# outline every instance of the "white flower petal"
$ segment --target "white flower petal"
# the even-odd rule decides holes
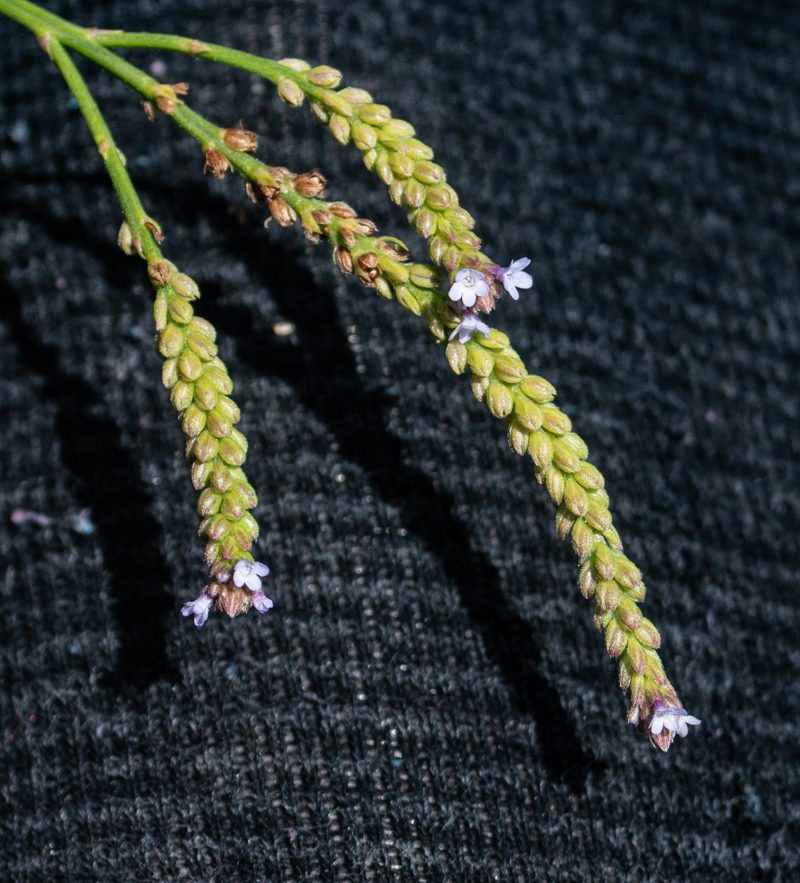
[[[233,576],[233,582],[237,587],[241,587],[245,583],[246,579],[245,573],[239,569],[235,569]]]
[[[658,735],[662,732],[664,725],[663,718],[658,718],[654,717],[650,724],[650,730],[653,735]]]
[[[246,585],[251,592],[256,592],[262,590],[262,582],[260,578],[255,574],[251,573],[245,580]]]
[[[251,599],[254,607],[261,613],[265,613],[274,606],[272,600],[266,597],[263,592],[255,592]]]
[[[268,566],[260,562],[255,562],[252,566],[253,571],[259,576],[267,576],[270,571]]]

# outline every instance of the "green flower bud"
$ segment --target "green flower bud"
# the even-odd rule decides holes
[[[585,460],[588,456],[589,453],[588,448],[584,441],[576,433],[568,432],[563,437],[563,441],[581,460]]]
[[[455,227],[461,227],[469,229],[473,228],[476,220],[464,209],[457,206],[449,209],[444,213],[447,220]],[[430,192],[434,190],[445,189],[443,188],[431,188]],[[447,193],[448,198],[452,199],[449,193]]]
[[[192,330],[187,336],[186,341],[189,348],[204,361],[209,361],[216,356],[218,349],[211,339],[204,334]]]
[[[350,117],[352,114],[352,106],[343,98],[338,93],[328,90],[321,92],[319,97],[326,107],[343,117]]]
[[[630,667],[632,671],[641,676],[646,672],[648,660],[646,652],[634,635],[629,635],[627,643],[625,660]]]
[[[301,106],[305,97],[302,90],[293,80],[287,79],[280,79],[277,85],[278,96],[288,105],[295,108]]]
[[[437,219],[435,214],[429,210],[424,209],[417,213],[414,223],[415,228],[419,235],[426,239],[433,235],[437,227]]]
[[[575,475],[575,479],[585,488],[592,490],[603,488],[604,484],[604,480],[602,474],[591,463],[583,462],[580,469]]]
[[[172,389],[170,398],[174,408],[179,412],[185,410],[192,402],[194,395],[194,384],[183,382],[178,382]]]
[[[605,639],[605,644],[607,652],[610,657],[615,658],[619,656],[625,648],[628,641],[628,635],[613,617],[606,628]]]
[[[219,392],[229,395],[233,389],[233,383],[228,374],[217,367],[209,365],[206,365],[204,372],[205,378],[211,382]]]
[[[530,375],[520,383],[520,388],[525,395],[532,400],[540,404],[544,404],[552,401],[556,393],[555,389],[549,382],[538,376]]]
[[[207,537],[212,540],[219,541],[223,539],[228,533],[230,525],[228,519],[221,514],[216,514],[209,519],[205,527],[204,532]]]
[[[562,539],[566,539],[570,534],[576,522],[576,516],[567,509],[566,505],[562,503],[559,507],[556,514],[556,528],[559,535]]]
[[[168,302],[166,297],[163,293],[159,293],[154,302],[154,317],[156,330],[160,332],[165,328],[167,321],[167,316]]]
[[[595,595],[597,588],[597,580],[593,571],[591,561],[587,559],[581,567],[579,581],[580,590],[583,596],[588,599]]]
[[[328,87],[335,87],[339,85],[342,75],[340,71],[326,65],[320,65],[307,71],[307,77],[314,85]]]
[[[642,575],[640,570],[625,556],[621,554],[615,554],[617,578],[619,583],[627,589],[634,589],[642,584]]]
[[[168,307],[170,318],[176,323],[185,325],[189,323],[193,316],[193,309],[187,300],[180,296],[176,296],[171,299]]]
[[[515,396],[515,416],[521,425],[527,429],[533,431],[540,429],[542,424],[542,414],[540,408],[526,397],[519,394]]]
[[[194,441],[192,448],[192,453],[198,461],[205,463],[212,460],[218,454],[219,448],[219,444],[215,438],[205,429]]]
[[[214,465],[213,462],[203,462],[198,460],[191,467],[192,482],[195,489],[200,490],[205,487],[208,482],[210,476]]]
[[[307,62],[301,59],[291,58],[286,58],[277,62],[281,65],[300,72],[311,70],[311,65]]]
[[[175,273],[171,278],[171,284],[175,293],[189,301],[193,301],[200,297],[200,292],[198,287],[194,280],[187,275],[182,273]]]
[[[544,431],[540,430],[534,432],[531,436],[529,442],[529,454],[536,465],[544,469],[549,466],[553,458],[553,446],[550,438]]]
[[[184,342],[183,332],[173,324],[168,324],[161,332],[159,336],[158,349],[159,353],[165,358],[169,358],[177,356],[181,352]]]
[[[210,472],[209,476],[209,480],[213,488],[221,493],[227,492],[233,483],[233,477],[230,469],[220,463],[216,463]]]
[[[416,162],[413,175],[416,179],[426,184],[436,184],[443,180],[444,176],[444,171],[439,165],[423,160]]]
[[[416,160],[428,160],[432,159],[434,154],[432,149],[423,143],[415,139],[406,139],[404,146],[404,151],[406,155]]]
[[[213,515],[218,512],[223,499],[221,494],[217,493],[210,488],[206,488],[200,496],[197,506],[198,514],[205,516]]]
[[[335,113],[331,116],[329,125],[332,133],[338,142],[345,145],[350,141],[350,125],[348,121],[344,116]]]
[[[241,518],[245,511],[244,502],[239,494],[232,490],[225,494],[222,499],[221,512],[228,518],[233,521],[237,521]]]
[[[391,285],[383,277],[379,276],[374,281],[377,292],[383,299],[393,299],[394,293]]]
[[[207,418],[208,431],[215,437],[219,439],[227,437],[231,434],[232,428],[231,422],[227,420],[216,408],[208,413]]]
[[[495,361],[495,372],[500,379],[507,383],[516,383],[525,377],[525,368],[521,361],[509,357],[505,355],[499,355]]]
[[[390,163],[390,155],[385,151],[379,151],[376,160],[374,170],[385,184],[389,185],[393,182],[394,178]]]
[[[563,435],[571,430],[571,422],[567,415],[560,411],[557,407],[550,405],[542,405],[543,427],[550,432],[557,435]],[[579,464],[575,469],[569,471],[577,471]]]
[[[643,617],[639,608],[635,602],[622,594],[617,612],[617,615],[624,626],[628,629],[634,632],[639,629],[643,621]]]
[[[408,178],[414,173],[414,161],[410,158],[398,152],[392,152],[387,154],[389,163],[393,172],[399,177]]]
[[[241,413],[239,408],[230,398],[223,396],[219,398],[216,410],[228,420],[232,423],[238,422],[241,418]]]
[[[361,118],[364,119],[364,110],[366,106],[376,107],[377,105],[371,104],[372,100],[370,93],[363,89],[352,87],[348,87],[340,91],[340,95],[352,105],[357,106],[362,106]],[[368,119],[366,122],[370,122]]]
[[[556,462],[563,471],[570,473],[577,472],[580,467],[580,461],[571,449],[560,439],[556,439],[553,444],[554,458]],[[589,501],[585,499],[585,491],[581,488],[582,493],[587,506]]]
[[[230,436],[222,439],[219,443],[219,457],[226,463],[233,466],[240,466],[246,460],[246,453],[237,443],[235,439]]]
[[[218,399],[218,392],[211,380],[206,376],[201,376],[194,387],[194,399],[198,406],[204,410],[208,411],[216,406]]]
[[[442,237],[437,235],[433,237],[429,240],[429,251],[431,258],[436,265],[441,265],[446,243]]]
[[[586,515],[587,522],[595,529],[601,532],[608,530],[612,524],[612,518],[608,509],[598,500],[594,499],[590,496],[588,509]]]
[[[419,303],[406,286],[401,286],[396,291],[396,298],[401,305],[413,313],[418,316],[421,315],[421,309]]]
[[[489,376],[483,377],[478,375],[474,375],[471,380],[471,388],[476,399],[480,402],[484,402],[488,388],[491,382]]]
[[[510,423],[508,430],[508,438],[510,446],[517,454],[521,455],[525,454],[528,448],[529,432],[525,429],[515,420]]]
[[[494,360],[491,355],[477,345],[472,345],[468,347],[468,363],[473,373],[479,376],[486,377],[491,374]]]
[[[600,542],[595,546],[594,557],[594,566],[599,577],[604,580],[613,580],[616,572],[616,560],[614,554],[605,543]]]
[[[196,381],[203,373],[203,365],[198,356],[189,350],[185,350],[181,355],[178,364],[180,374],[186,381]]]
[[[585,490],[576,482],[571,477],[566,479],[564,491],[564,500],[571,511],[578,516],[585,516],[588,509],[588,499]],[[556,461],[560,466],[559,457],[559,450],[557,444],[554,448],[554,457]]]
[[[657,650],[661,644],[660,636],[658,631],[651,621],[642,617],[642,621],[637,630],[637,639],[646,646]]]
[[[506,386],[493,380],[490,384],[486,394],[486,402],[491,412],[495,417],[502,418],[507,416],[513,409],[513,400],[511,395]]]
[[[411,282],[421,288],[426,289],[435,289],[443,280],[443,275],[436,267],[424,264],[412,264],[409,269],[409,277]]]
[[[456,340],[448,343],[446,350],[446,357],[453,371],[458,375],[462,374],[466,368],[467,360],[467,347]]]
[[[595,537],[594,533],[583,518],[578,517],[576,520],[572,530],[572,542],[573,548],[578,556],[582,559],[591,554],[595,544]]]
[[[351,127],[351,136],[354,144],[361,150],[368,150],[374,147],[377,142],[377,136],[375,130],[370,126],[362,122],[354,122]]]
[[[198,436],[205,426],[207,418],[205,413],[194,405],[190,405],[183,413],[181,419],[182,428],[185,434],[191,437]]]
[[[439,213],[451,205],[451,199],[449,194],[444,188],[437,186],[431,186],[427,192],[427,202],[430,207]],[[444,218],[451,224],[450,218]],[[411,160],[407,157],[403,157],[409,161]]]
[[[560,505],[564,499],[565,477],[562,471],[556,466],[552,464],[545,470],[545,483],[552,500],[556,505]]]
[[[622,597],[620,589],[616,581],[602,579],[597,582],[596,593],[596,598],[602,609],[609,611],[615,610],[618,606]]]
[[[405,198],[408,204],[416,208],[420,206],[425,202],[426,196],[426,191],[424,185],[414,179],[410,179],[405,183],[404,190]]]
[[[166,361],[162,367],[162,383],[168,389],[175,385],[178,381],[178,358],[171,358]]]
[[[391,119],[391,111],[386,105],[371,104],[363,107],[360,113],[361,120],[366,123],[373,126],[385,126]]]

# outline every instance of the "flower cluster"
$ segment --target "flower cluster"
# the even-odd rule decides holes
[[[269,568],[263,563],[241,559],[234,564],[232,580],[234,586],[226,585],[227,579],[219,579],[206,588],[196,600],[185,603],[180,611],[184,617],[193,616],[195,626],[201,627],[206,621],[209,613],[215,602],[219,609],[231,616],[244,612],[251,606],[261,613],[265,613],[273,607],[273,601],[266,597],[263,591],[261,577],[269,575]]]

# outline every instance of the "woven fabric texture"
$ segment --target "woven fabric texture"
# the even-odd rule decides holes
[[[121,213],[84,123],[52,64],[24,28],[0,17],[0,879],[13,883],[104,883],[108,881],[466,883],[549,881],[790,881],[800,879],[798,370],[800,366],[800,11],[794,3],[669,0],[349,0],[158,0],[49,0],[49,9],[88,26],[182,33],[267,55],[331,64],[405,118],[433,148],[497,262],[530,255],[536,287],[492,315],[531,368],[549,379],[606,478],[617,529],[650,588],[644,611],[662,631],[664,664],[688,710],[704,722],[665,756],[625,724],[625,701],[577,583],[577,560],[553,529],[554,511],[530,464],[509,451],[503,429],[450,370],[421,320],[339,275],[324,244],[312,247],[296,230],[267,229],[236,178],[210,179],[197,145],[164,118],[152,125],[126,87],[79,61],[117,137],[147,210],[163,225],[165,254],[202,286],[197,312],[216,323],[250,444],[247,473],[259,493],[260,555],[273,569],[266,585],[275,610],[231,620],[218,612],[199,630],[178,611],[203,588],[205,571],[183,441],[153,350],[152,293],[143,264],[116,248]],[[271,85],[249,75],[167,53],[125,52],[139,66],[165,65],[165,82],[190,81],[189,103],[221,125],[244,124],[260,133],[259,157],[299,172],[320,168],[332,194],[425,253],[354,148],[339,147],[308,110],[282,106]],[[294,335],[275,335],[277,322],[294,323]]]

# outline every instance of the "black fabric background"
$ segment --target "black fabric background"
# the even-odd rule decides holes
[[[666,667],[688,709],[704,723],[664,756],[624,723],[625,703],[576,581],[574,553],[554,535],[552,505],[463,379],[454,376],[420,320],[337,274],[326,246],[311,247],[295,230],[264,229],[237,181],[204,178],[198,147],[164,119],[152,126],[125,87],[80,62],[119,140],[147,208],[164,225],[166,255],[201,283],[200,313],[217,324],[247,436],[274,612],[231,620],[217,613],[199,630],[178,612],[203,587],[204,568],[182,439],[152,349],[151,291],[143,266],[115,246],[120,212],[90,137],[55,69],[23,28],[0,19],[0,427],[0,879],[11,881],[431,881],[792,881],[800,872],[798,497],[800,13],[796,4],[675,0],[450,0],[53,2],[50,8],[85,25],[180,32],[273,56],[331,63],[415,125],[476,218],[488,252],[502,263],[529,254],[537,288],[494,314],[528,364],[550,379],[608,481],[617,527],[650,586],[645,611],[661,629]],[[191,81],[190,103],[220,124],[257,128],[262,159],[297,170],[323,169],[333,197],[346,199],[385,230],[415,240],[353,148],[340,148],[306,110],[291,111],[250,75],[180,57],[137,52],[136,63],[167,62],[166,81]],[[50,526],[10,522],[18,507],[50,516]],[[85,507],[98,529],[82,536],[69,525]],[[297,325],[288,340],[272,333],[277,320]]]

